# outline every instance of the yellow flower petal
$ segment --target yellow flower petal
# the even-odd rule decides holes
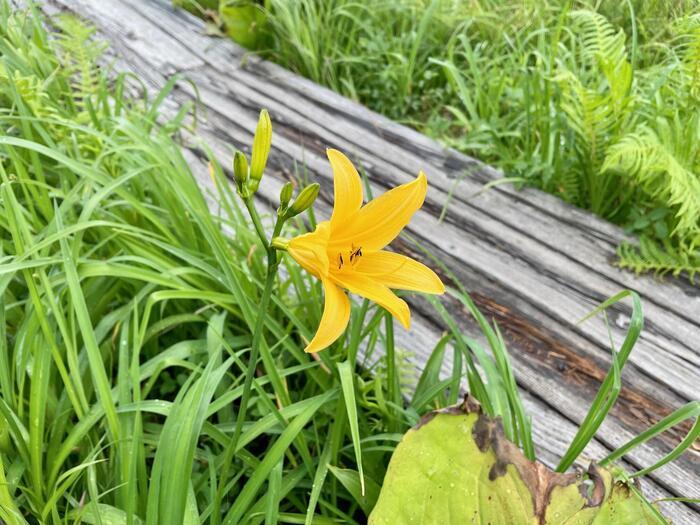
[[[310,353],[317,352],[322,350],[329,346],[341,336],[348,324],[350,315],[350,301],[344,291],[331,281],[327,279],[323,279],[323,284],[325,297],[324,304],[324,309],[317,332],[305,349],[305,352]]]
[[[357,272],[340,272],[330,274],[330,276],[336,283],[354,293],[375,302],[384,308],[397,318],[407,330],[410,326],[410,311],[407,303],[395,295],[388,287],[372,278]]]
[[[332,149],[328,149],[327,154],[333,170],[334,178],[334,207],[330,221],[333,229],[345,223],[362,207],[363,195],[361,180],[359,175],[352,163],[344,154],[337,150]]]
[[[393,240],[409,222],[414,213],[422,206],[427,192],[427,179],[422,171],[415,180],[392,189],[371,201],[359,210],[357,214],[341,228],[334,228],[332,237],[329,241],[335,246],[347,246],[354,245],[362,248],[363,253],[380,250]]]
[[[305,269],[314,275],[319,278],[323,278],[327,275],[329,266],[328,256],[326,251],[330,230],[329,221],[324,221],[318,224],[315,231],[301,235],[290,240],[288,246],[288,253]]]
[[[436,274],[419,262],[398,254],[380,251],[397,236],[424,202],[427,191],[427,179],[422,171],[414,181],[393,189],[362,207],[363,196],[361,179],[349,159],[338,150],[327,150],[334,174],[334,209],[330,220],[319,224],[315,232],[303,235],[289,241],[288,252],[305,269],[323,281],[325,292],[325,308],[318,331],[305,351],[312,352],[322,350],[338,338],[346,327],[349,320],[350,303],[343,288],[369,299],[386,309],[406,327],[410,327],[410,311],[408,305],[392,292],[391,288],[410,290],[438,294],[445,292],[444,286]]]
[[[389,288],[415,291],[433,294],[444,294],[445,286],[435,272],[420,262],[400,254],[386,251],[370,252],[362,256],[355,270],[376,280]]]

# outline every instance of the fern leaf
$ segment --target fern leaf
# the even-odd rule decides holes
[[[623,30],[616,30],[603,15],[589,10],[576,10],[569,15],[582,28],[582,53],[592,63],[604,58],[616,67],[626,61],[627,52],[625,45],[625,35]]]
[[[650,128],[642,126],[639,131],[628,134],[616,144],[610,147],[603,166],[603,170],[616,170],[634,179],[641,188],[652,198],[675,210],[676,225],[674,233],[684,235],[698,228],[700,221],[700,177],[678,159]]]
[[[591,180],[600,174],[609,146],[617,140],[620,130],[634,125],[636,100],[632,93],[633,79],[632,67],[627,60],[624,32],[616,30],[603,16],[592,11],[574,11],[571,16],[580,28],[581,55],[588,64],[588,70],[580,69],[576,73],[562,68],[554,79],[559,84],[562,94],[561,106],[568,126],[577,136],[573,143],[580,161],[583,183],[587,179]],[[592,194],[599,190],[588,187],[588,199],[592,201],[601,196]],[[584,206],[590,204],[582,202]]]
[[[98,93],[100,85],[100,77],[96,63],[98,59],[102,54],[106,44],[94,41],[93,36],[95,32],[95,28],[69,15],[62,15],[56,19],[56,24],[61,31],[57,39],[60,54],[61,64],[72,81],[73,97],[77,107],[84,109],[87,102]]]
[[[627,243],[623,243],[618,249],[618,265],[623,268],[629,269],[637,273],[652,272],[659,276],[669,275],[678,276],[685,273],[693,284],[695,275],[700,271],[700,250],[683,245],[679,248],[675,248],[667,241],[662,245],[647,236],[642,236],[638,246]]]
[[[700,101],[700,13],[685,20],[681,31],[680,40],[681,42],[678,48],[681,61],[681,70],[684,75],[685,86],[683,91],[693,98],[696,102]]]

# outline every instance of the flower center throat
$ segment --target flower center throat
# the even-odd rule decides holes
[[[351,245],[351,249],[346,252],[344,257],[344,252],[339,252],[337,258],[338,266],[338,270],[342,270],[344,266],[354,267],[362,256],[362,247],[357,247],[357,248],[353,245]]]

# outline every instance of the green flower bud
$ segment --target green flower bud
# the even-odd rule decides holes
[[[263,175],[271,145],[272,131],[271,121],[267,110],[262,109],[259,119],[254,138],[251,160],[250,177],[255,181],[260,181]]]
[[[289,242],[287,239],[280,237],[276,237],[272,239],[271,243],[271,247],[279,251],[286,251],[288,250]]]
[[[312,206],[318,195],[321,186],[317,183],[313,183],[302,190],[290,207],[288,213],[288,217],[293,217],[303,212]]]
[[[294,188],[292,182],[285,183],[280,192],[280,209],[286,209],[293,195],[293,190]]]
[[[243,188],[249,176],[248,162],[244,154],[237,150],[234,155],[233,167],[234,175],[234,180],[240,192]]]

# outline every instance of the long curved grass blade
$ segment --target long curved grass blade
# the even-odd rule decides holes
[[[643,317],[641,301],[637,293],[626,289],[605,301],[584,318],[581,322],[602,311],[625,298],[630,297],[632,301],[632,311],[627,334],[618,352],[613,351],[613,366],[606,376],[586,416],[580,426],[569,447],[556,468],[557,472],[564,472],[571,466],[592,439],[618,397],[620,390],[620,374],[643,328]]]
[[[644,443],[686,420],[700,417],[700,401],[693,401],[676,410],[646,430],[623,445],[598,462],[603,466],[617,460],[638,446]],[[687,436],[691,436],[693,431],[692,429]],[[690,439],[690,445],[694,441]]]
[[[362,454],[357,412],[357,403],[355,397],[352,368],[348,360],[337,364],[338,373],[340,378],[342,392],[348,418],[356,461],[358,465],[361,493],[364,497],[365,491],[365,483],[362,462]]]

